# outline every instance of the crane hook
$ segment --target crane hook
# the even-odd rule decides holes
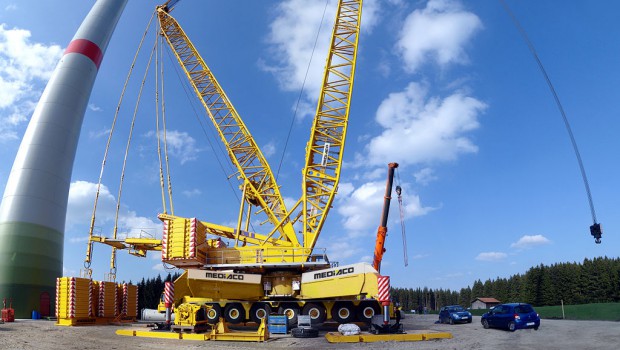
[[[601,243],[602,229],[601,224],[595,222],[594,224],[590,226],[590,231],[591,235],[595,238],[595,242],[596,244],[600,244]]]

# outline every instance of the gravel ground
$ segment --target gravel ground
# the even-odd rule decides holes
[[[214,349],[277,349],[292,348],[296,350],[309,349],[483,349],[620,349],[620,322],[551,320],[542,320],[540,330],[520,330],[513,332],[494,329],[484,330],[480,323],[480,317],[474,317],[473,323],[456,325],[435,324],[436,315],[410,315],[402,320],[406,333],[429,331],[449,332],[453,334],[453,339],[412,342],[329,344],[322,335],[330,329],[323,329],[319,338],[309,339],[297,339],[290,336],[278,335],[263,343],[256,343],[174,340],[119,336],[114,333],[118,328],[139,327],[139,325],[127,326],[106,326],[60,327],[49,321],[17,320],[13,323],[0,324],[0,349],[47,349],[51,350],[88,349],[102,350],[113,349],[173,349],[177,350],[205,348]]]

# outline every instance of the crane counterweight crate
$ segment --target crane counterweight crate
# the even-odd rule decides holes
[[[94,323],[92,304],[92,294],[93,285],[91,279],[72,277],[62,277],[57,279],[56,304],[56,308],[57,324],[62,325],[70,325]]]
[[[99,289],[98,292],[98,299],[97,317],[106,318],[115,318],[118,314],[118,309],[117,290],[115,282],[110,282],[100,281],[98,284]]]
[[[163,220],[162,248],[162,261],[178,267],[196,267],[204,265],[206,258],[206,228],[200,221],[195,218],[182,218],[176,217]]]
[[[117,293],[119,309],[120,315],[123,316],[123,319],[134,319],[134,321],[137,316],[138,310],[138,291],[137,286],[125,283],[117,285]]]

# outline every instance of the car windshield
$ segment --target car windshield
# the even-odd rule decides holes
[[[529,305],[520,305],[515,307],[515,313],[520,313],[518,314],[526,313],[530,313],[534,312],[533,308]]]
[[[464,311],[463,307],[459,306],[454,306],[456,307],[452,307],[448,308],[448,311],[457,312]]]

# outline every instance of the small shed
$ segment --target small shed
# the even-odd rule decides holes
[[[471,304],[471,309],[488,309],[497,305],[501,303],[500,301],[494,298],[487,298],[479,297],[474,300]]]

